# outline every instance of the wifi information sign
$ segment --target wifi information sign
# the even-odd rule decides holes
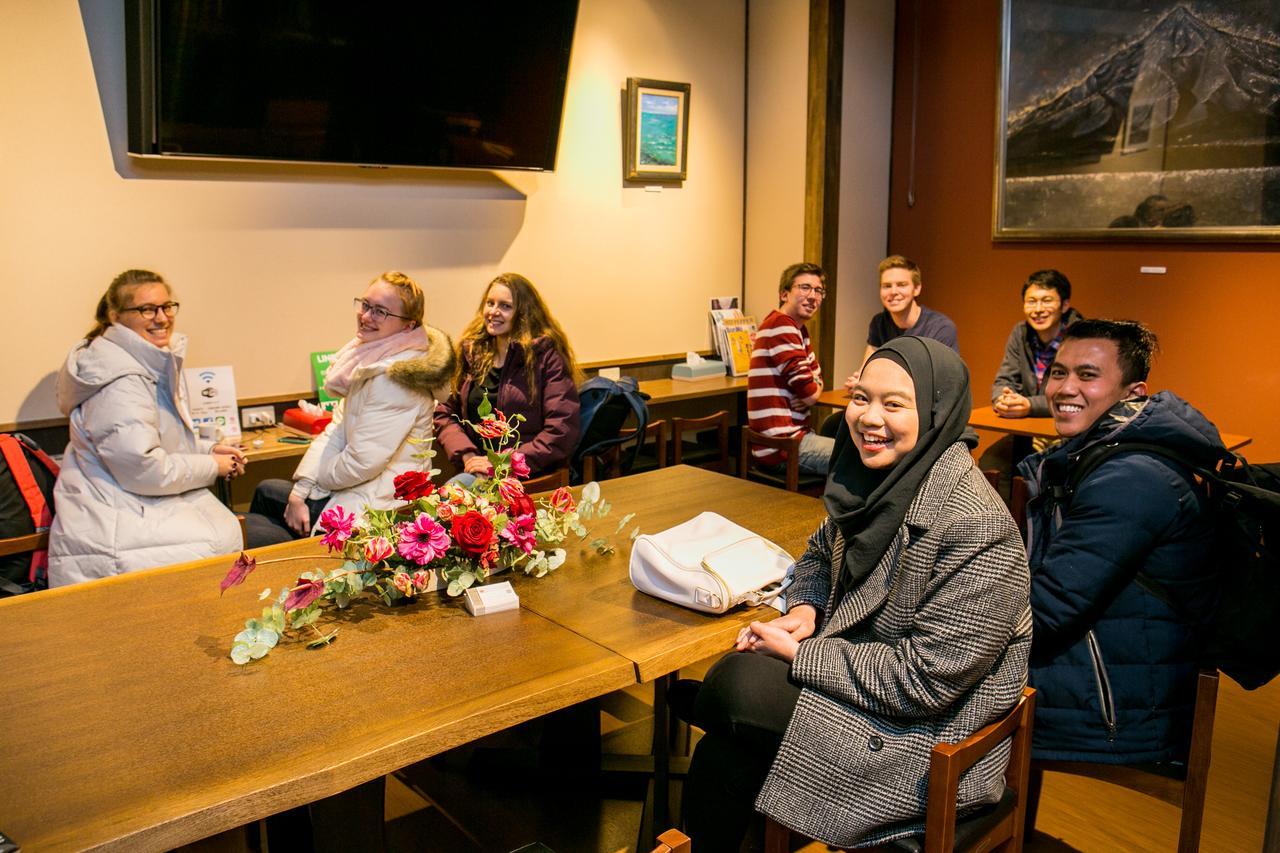
[[[218,428],[224,438],[239,438],[241,431],[238,413],[233,369],[230,365],[204,368],[185,368],[184,374],[191,419],[199,432],[200,425],[209,424]]]

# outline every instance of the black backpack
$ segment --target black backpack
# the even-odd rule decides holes
[[[624,475],[633,466],[643,444],[644,432],[648,425],[647,395],[639,390],[637,381],[632,377],[622,377],[617,381],[597,376],[585,382],[579,389],[581,429],[581,436],[571,459],[571,479],[574,484],[582,483],[582,462],[585,456],[594,456],[633,439],[635,444],[620,463]],[[637,432],[633,435],[624,436],[620,434],[627,417],[634,414],[637,419]]]
[[[1081,454],[1063,490],[1068,500],[1086,477],[1105,461],[1120,453],[1144,452],[1169,459],[1194,474],[1206,487],[1216,535],[1215,554],[1221,587],[1218,605],[1212,620],[1212,632],[1207,649],[1207,661],[1249,690],[1258,688],[1280,673],[1280,463],[1251,465],[1237,454],[1225,452],[1213,470],[1196,464],[1175,451],[1155,444],[1118,442],[1095,445]],[[1156,581],[1140,573],[1135,581],[1147,591],[1178,611],[1170,595]]]
[[[52,521],[54,483],[60,469],[39,447],[36,443],[25,435],[0,433],[0,538],[12,538],[47,531]],[[0,597],[19,594],[47,587],[47,551],[42,549],[0,557]]]

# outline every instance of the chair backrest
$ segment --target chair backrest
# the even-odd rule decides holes
[[[570,472],[567,467],[552,471],[540,476],[526,480],[523,484],[526,493],[531,494],[549,491],[568,486],[570,481]]]
[[[721,410],[701,418],[692,418],[672,417],[673,464],[683,464],[684,438],[685,433],[696,433],[712,429],[717,431],[718,456],[713,460],[717,469],[727,474],[730,461],[728,440],[729,432],[729,412]]]
[[[755,478],[783,486],[789,491],[799,491],[799,446],[801,440],[799,436],[783,437],[768,436],[743,426],[739,452],[738,477],[750,480],[754,471]],[[755,447],[765,447],[784,451],[786,456],[785,471],[783,478],[765,471],[760,471],[751,450]]]
[[[1005,773],[1006,797],[1012,796],[1012,806],[981,833],[966,841],[965,850],[990,850],[1002,845],[1010,851],[1021,851],[1026,808],[1028,803],[1028,780],[1036,690],[1028,686],[1009,712],[958,743],[939,743],[931,751],[926,811],[924,853],[951,853],[955,848],[959,779],[964,772],[1006,740],[1012,738],[1009,760]],[[766,820],[765,853],[790,852],[790,830],[770,818]]]
[[[959,743],[935,745],[930,757],[930,773],[924,850],[929,853],[954,850],[960,776],[978,761],[1007,739],[1012,738],[1010,755],[1005,775],[1005,785],[1015,798],[1012,813],[994,825],[982,838],[973,840],[968,847],[984,850],[1009,840],[1011,850],[1021,850],[1028,797],[1028,782],[1036,690],[1027,686],[1013,708],[1001,718],[987,725]]]

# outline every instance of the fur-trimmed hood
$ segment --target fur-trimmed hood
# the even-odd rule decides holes
[[[388,378],[410,391],[443,400],[448,397],[456,365],[456,356],[453,344],[448,335],[435,327],[423,325],[428,341],[428,348],[426,352],[416,356],[395,361],[386,368]]]

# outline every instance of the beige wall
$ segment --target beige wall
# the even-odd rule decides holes
[[[833,373],[827,384],[833,387],[841,385],[849,374],[858,367],[866,345],[867,325],[872,315],[881,309],[875,265],[886,255],[888,224],[885,214],[888,204],[893,93],[894,24],[895,6],[893,0],[846,0],[843,68],[838,266],[839,284]]]
[[[184,307],[178,328],[191,336],[190,365],[234,364],[240,397],[299,391],[310,387],[307,352],[339,346],[352,332],[349,299],[383,268],[400,268],[419,279],[428,295],[428,320],[454,335],[472,314],[487,280],[502,270],[520,271],[537,283],[566,327],[581,358],[592,361],[705,347],[707,297],[739,290],[741,282],[745,12],[740,0],[583,0],[575,39],[557,169],[554,173],[479,173],[130,160],[125,154],[122,0],[84,0],[80,4],[9,0],[0,39],[0,263],[6,334],[0,338],[0,423],[56,417],[51,379],[72,343],[88,328],[95,303],[113,274],[132,266],[154,268],[171,280]],[[692,83],[688,181],[657,193],[623,185],[621,159],[621,92],[629,75]]]
[[[803,259],[804,179],[806,148],[806,103],[808,64],[808,4],[785,0],[751,0],[749,13],[745,299],[748,310],[761,318],[777,305],[778,276],[787,265]],[[837,313],[834,370],[826,385],[840,385],[864,351],[868,319],[879,307],[874,268],[886,251],[888,202],[894,23],[894,0],[846,0],[842,92],[840,218],[837,272],[841,292],[835,303]]]
[[[805,174],[808,19],[808,3],[795,0],[749,0],[747,146],[746,169],[747,177],[744,280],[745,308],[760,320],[777,305],[778,279],[785,266],[803,260],[804,178]]]

